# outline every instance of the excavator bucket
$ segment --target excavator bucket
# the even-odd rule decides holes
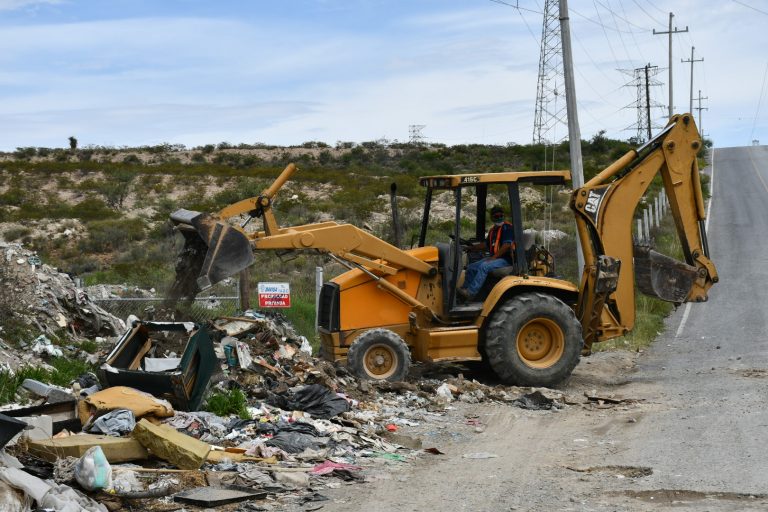
[[[176,280],[174,287],[176,297],[193,297],[198,292],[206,289],[228,277],[238,273],[253,264],[254,258],[249,240],[242,231],[208,214],[181,209],[171,214],[171,219],[175,226],[185,236],[185,245],[180,254],[176,267]]]
[[[653,296],[669,302],[680,303],[685,302],[697,277],[697,268],[654,251],[647,246],[634,245],[634,258],[636,282],[639,290],[646,295]]]

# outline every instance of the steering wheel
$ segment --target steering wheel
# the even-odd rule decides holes
[[[471,239],[466,239],[459,237],[459,244],[463,246],[466,246],[471,245],[475,242]],[[453,241],[455,241],[455,235],[453,234],[449,234],[449,238]]]

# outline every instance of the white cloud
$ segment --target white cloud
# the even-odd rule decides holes
[[[55,4],[61,4],[65,0],[0,0],[0,11],[4,10],[7,11],[12,10],[16,10],[24,7],[35,6],[46,4],[52,5]]]
[[[529,141],[531,137],[539,50],[517,10],[494,4],[484,7],[468,1],[468,9],[435,8],[435,14],[410,14],[408,9],[389,9],[387,17],[374,26],[354,24],[355,4],[345,7],[338,17],[349,17],[343,24],[301,15],[291,19],[238,16],[236,10],[222,9],[229,18],[208,18],[189,13],[166,17],[113,19],[82,22],[5,25],[0,34],[0,138],[5,149],[21,145],[62,145],[74,131],[84,144],[146,144],[166,141],[193,144],[215,141],[297,143],[306,140],[370,140],[383,136],[406,140],[408,124],[426,124],[425,135],[440,143]],[[709,99],[704,125],[713,136],[731,140],[748,135],[754,116],[766,56],[761,53],[766,17],[729,3],[699,10],[693,0],[674,0],[663,8],[677,12],[676,25],[690,27],[689,33],[675,37],[675,101],[678,111],[688,108],[688,67],[677,61],[689,57],[691,43],[706,60],[695,67],[695,84]],[[627,25],[597,7],[607,2],[575,7],[595,19],[594,7],[603,11],[606,31],[578,16],[571,16],[582,138],[607,128],[609,136],[625,138],[638,113],[629,107],[637,95],[616,68],[638,68],[647,62],[666,67],[666,38],[652,35],[652,28],[665,29],[666,16],[645,4],[655,21],[628,2],[609,4],[640,27]],[[22,0],[0,0],[0,7],[40,5]],[[655,101],[667,104],[666,86],[652,89]],[[523,13],[536,35],[541,28],[536,14]],[[615,22],[631,33],[610,31]],[[666,71],[657,76],[666,83]],[[768,117],[764,102],[762,120]]]

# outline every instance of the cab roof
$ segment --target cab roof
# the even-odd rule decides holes
[[[571,179],[570,171],[564,170],[558,171],[537,171],[515,172],[484,173],[451,175],[441,175],[421,177],[419,180],[420,185],[430,188],[452,188],[470,186],[474,186],[478,184],[501,184],[515,182],[523,182],[544,185],[560,185]]]

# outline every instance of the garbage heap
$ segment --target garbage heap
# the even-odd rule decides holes
[[[562,402],[536,393],[521,397],[521,389],[489,386],[458,376],[429,377],[426,367],[416,381],[398,383],[358,381],[342,366],[312,357],[311,345],[280,317],[251,311],[238,318],[221,318],[205,326],[175,322],[144,322],[134,318],[95,374],[82,375],[66,390],[27,379],[16,396],[28,401],[0,414],[0,446],[8,445],[0,454],[0,509],[27,510],[32,506],[62,510],[178,510],[174,502],[224,510],[313,510],[329,499],[322,490],[369,479],[380,467],[442,453],[435,446],[422,446],[421,439],[402,434],[402,430],[441,415],[452,401],[530,401],[519,406],[530,408],[562,408]]]
[[[23,248],[20,244],[0,242],[0,285],[3,291],[0,298],[0,315],[4,325],[17,324],[24,326],[26,330],[36,332],[47,337],[53,337],[63,332],[77,339],[117,336],[125,329],[124,323],[92,302],[86,293],[77,287],[71,277],[48,265],[42,263],[36,253]],[[0,330],[0,339],[14,343],[22,340],[8,340],[9,333]]]

